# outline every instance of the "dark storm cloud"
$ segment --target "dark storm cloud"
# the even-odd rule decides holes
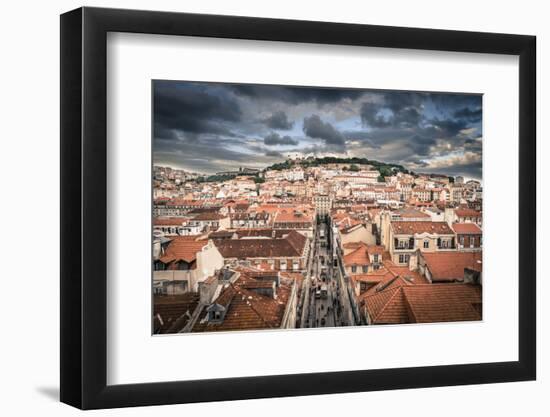
[[[236,84],[229,87],[238,95],[260,100],[272,100],[294,105],[306,102],[315,102],[320,105],[335,103],[345,98],[354,99],[359,98],[364,92],[360,90],[352,89],[326,88],[292,87],[269,85],[256,85]]]
[[[429,155],[432,146],[436,145],[437,141],[433,138],[429,137],[424,137],[419,135],[415,135],[409,140],[407,145],[411,148],[416,155],[420,156],[424,156]]]
[[[279,111],[274,113],[270,116],[262,120],[263,123],[270,128],[280,130],[289,130],[293,128],[294,123],[288,119],[287,115],[284,111]]]
[[[345,146],[345,139],[344,135],[327,122],[323,122],[318,115],[315,114],[303,119],[303,130],[306,135],[311,138],[324,140],[327,145]]]
[[[481,95],[469,94],[455,94],[435,93],[433,94],[428,94],[430,100],[438,110],[443,111],[443,112],[449,109],[472,108],[481,108]]]
[[[283,154],[277,151],[269,150],[265,152],[265,155],[269,157],[284,158]]]
[[[464,142],[464,149],[468,151],[477,152],[481,153],[482,149],[482,141],[479,139],[476,140],[472,139],[466,139]]]
[[[280,145],[298,145],[298,141],[286,135],[281,137],[278,133],[272,132],[264,138],[264,144],[269,146]]]
[[[473,110],[467,107],[462,108],[462,109],[455,111],[454,116],[454,117],[466,120],[470,122],[480,122],[481,120],[482,114],[482,110],[481,108],[473,109]]]
[[[394,117],[390,114],[384,114],[381,107],[377,104],[373,103],[363,103],[360,110],[360,114],[362,122],[367,125],[373,128],[381,128],[391,126],[391,118]]]
[[[428,122],[437,129],[434,131],[428,128],[426,130],[431,132],[432,135],[442,137],[451,137],[455,136],[462,130],[467,128],[469,124],[466,120],[460,119],[432,119]]]
[[[376,103],[366,102],[362,104],[360,112],[361,119],[364,124],[373,128],[396,127],[412,127],[418,125],[422,118],[422,101],[425,100],[425,94],[421,93],[395,92],[382,94],[383,99],[382,103]]]
[[[154,91],[154,133],[156,138],[174,139],[178,137],[178,133],[183,132],[198,134],[205,133],[233,135],[226,122],[238,122],[241,118],[241,111],[239,105],[233,97],[227,94],[214,94],[203,86],[192,83],[186,84],[156,81]]]
[[[346,131],[342,132],[346,139],[352,141],[359,141],[365,146],[372,148],[380,148],[380,145],[375,143],[371,140],[371,136],[369,132],[364,131],[360,130],[361,131]]]
[[[445,167],[443,170],[442,168],[434,169],[426,168],[427,164],[425,164],[417,169],[417,172],[426,173],[443,173],[446,175],[471,177],[481,179],[482,177],[482,162],[473,162],[471,163],[459,163]]]
[[[222,139],[214,136],[203,136],[199,141],[193,142],[186,139],[176,141],[159,139],[154,143],[154,164],[167,164],[175,167],[179,167],[195,172],[211,174],[220,171],[231,170],[241,166],[256,167],[262,167],[281,160],[281,156],[257,146],[243,147],[241,140],[229,138]]]
[[[431,172],[480,178],[482,143],[481,137],[482,99],[481,95],[279,86],[188,82],[154,81],[154,163],[164,163],[200,172],[215,172],[245,166],[262,167],[285,159],[283,149],[304,154],[351,156],[360,156],[383,161],[400,163],[414,170],[426,169]]]

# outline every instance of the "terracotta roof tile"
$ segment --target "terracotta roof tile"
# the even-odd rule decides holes
[[[472,209],[466,208],[459,208],[455,210],[455,214],[459,217],[481,217],[481,212]]]
[[[153,225],[156,226],[182,226],[183,223],[189,219],[186,217],[155,217],[153,220]]]
[[[161,256],[159,260],[165,264],[182,260],[189,263],[195,260],[197,252],[201,251],[203,247],[209,243],[205,240],[197,241],[195,236],[174,236],[168,245],[163,256]]]
[[[370,265],[370,261],[366,247],[362,246],[356,249],[352,252],[344,256],[344,265],[348,266],[349,265]]]
[[[291,291],[292,286],[282,283],[277,289],[277,297],[276,299],[259,294],[244,287],[253,288],[259,288],[253,285],[262,285],[261,281],[257,281],[245,275],[240,277],[235,283],[228,286],[223,290],[215,302],[228,308],[222,323],[208,323],[206,319],[206,310],[204,310],[193,328],[193,332],[208,331],[256,330],[260,329],[279,328],[281,324],[286,307]]]
[[[481,305],[482,301],[482,295],[481,286],[472,284],[429,284],[407,287],[402,289],[407,302],[410,315],[411,322],[419,323],[440,322],[469,321],[476,321],[482,319]]]
[[[215,242],[216,245],[224,258],[236,258],[240,259],[249,258],[289,257],[301,257],[308,238],[295,231],[291,231],[285,238],[267,239],[241,239],[237,240],[231,239],[220,240]]]
[[[290,210],[282,210],[277,213],[274,220],[274,223],[306,223],[310,224],[312,222],[312,218],[310,214],[306,212]]]
[[[417,221],[394,221],[390,223],[395,234],[419,234],[423,233],[436,234],[455,234],[446,222]]]
[[[453,223],[452,227],[456,234],[477,234],[481,235],[482,234],[482,230],[474,223]]]
[[[155,333],[174,333],[179,331],[184,328],[197,306],[199,302],[199,297],[198,293],[185,293],[185,294],[169,296],[154,296],[153,308],[154,328]]]
[[[454,252],[444,252],[422,253],[422,255],[430,272],[433,281],[462,281],[464,277],[464,269],[467,268],[477,271],[481,271],[482,267],[482,252]]]
[[[395,278],[387,288],[371,294],[365,294],[362,298],[362,303],[373,324],[425,323],[438,322],[471,321],[481,320],[482,316],[481,311],[481,286],[471,284],[426,284],[414,285]]]

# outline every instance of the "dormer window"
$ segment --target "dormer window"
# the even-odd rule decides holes
[[[225,307],[219,304],[211,304],[207,309],[207,319],[209,323],[215,323],[219,324],[219,323],[223,322],[225,315],[226,311]]]

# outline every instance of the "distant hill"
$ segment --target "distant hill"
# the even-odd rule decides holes
[[[378,170],[382,178],[391,175],[395,172],[409,173],[409,171],[401,165],[397,164],[382,162],[365,158],[354,157],[350,158],[332,157],[322,157],[320,158],[317,157],[313,158],[309,158],[301,160],[287,160],[281,163],[274,164],[266,168],[265,170],[282,170],[292,168],[290,167],[298,165],[305,168],[319,166],[326,164],[349,164],[358,166],[363,165],[369,165]],[[352,167],[350,170],[354,170]]]

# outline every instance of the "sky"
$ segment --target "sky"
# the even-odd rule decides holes
[[[461,94],[337,88],[281,86],[254,84],[233,84],[154,80],[153,85],[153,163],[205,174],[236,169],[240,167],[263,168],[273,163],[282,162],[289,153],[322,156],[359,157],[400,164],[413,171],[481,179],[482,149],[482,96],[477,94]]]

